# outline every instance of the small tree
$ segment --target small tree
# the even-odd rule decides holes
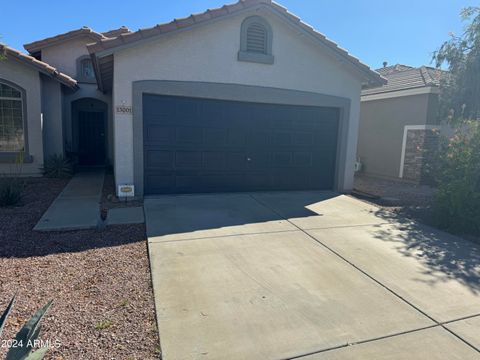
[[[449,75],[441,80],[440,116],[455,127],[455,134],[451,138],[443,140],[435,167],[435,172],[438,188],[436,199],[434,203],[434,214],[439,226],[451,231],[461,233],[480,234],[480,7],[470,7],[462,10],[461,15],[463,21],[469,21],[462,35],[458,37],[452,34],[450,39],[443,44],[433,57],[438,68],[444,63],[448,63]]]
[[[480,11],[480,7],[469,7],[461,10],[461,17],[463,21],[469,21],[462,35],[458,36],[451,34],[449,40],[443,43],[439,50],[434,53],[433,58],[437,67],[441,67],[445,62],[448,66],[449,76],[442,78],[440,102],[441,105],[440,114],[443,118],[448,118],[452,123],[457,123],[463,119],[480,119]]]
[[[438,188],[434,204],[434,215],[438,226],[453,232],[467,234],[480,234],[480,121],[470,121],[457,128],[453,137],[444,140],[438,157],[437,170]]]

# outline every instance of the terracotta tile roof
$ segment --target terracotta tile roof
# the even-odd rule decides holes
[[[42,73],[48,76],[73,89],[77,88],[77,81],[69,76],[64,74],[60,72],[55,68],[44,62],[38,60],[31,56],[27,55],[4,44],[0,44],[0,52],[6,55],[7,60],[10,58],[15,59],[23,63],[28,66],[32,67]]]
[[[369,95],[417,88],[428,87],[439,87],[441,78],[447,73],[445,71],[425,66],[417,68],[404,65],[398,64],[396,65],[377,69],[377,72],[384,76],[388,80],[387,84],[379,87],[363,90],[361,95]]]
[[[118,36],[122,34],[132,32],[125,26],[123,26],[117,29],[113,29],[105,32],[100,33],[105,37],[108,38],[113,38]]]
[[[414,67],[401,64],[395,64],[397,65],[388,66],[378,69],[376,69],[377,72],[384,76],[393,73],[401,71],[409,70],[414,69]]]
[[[84,27],[51,37],[33,42],[28,44],[24,45],[25,50],[32,54],[35,53],[48,46],[69,40],[77,37],[84,36],[90,37],[93,41],[97,41],[108,38],[104,34],[93,31],[91,28],[84,26]]]
[[[271,0],[241,0],[236,3],[228,5],[215,9],[211,9],[199,14],[193,14],[185,18],[180,19],[176,19],[171,22],[154,26],[155,27],[141,29],[137,31],[122,34],[115,38],[101,39],[96,43],[87,45],[89,52],[93,54],[106,50],[114,49],[118,47],[138,41],[151,38],[155,36],[207,22],[214,19],[246,9],[260,5],[264,5],[282,15],[311,35],[317,40],[328,47],[344,61],[356,67],[370,83],[377,85],[385,83],[385,79],[379,74],[370,69],[368,66],[360,62],[357,58],[353,56],[310,26],[303,22],[296,16],[292,14],[285,8],[276,3]]]

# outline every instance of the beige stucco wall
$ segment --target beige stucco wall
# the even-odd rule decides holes
[[[111,103],[111,95],[105,94],[98,90],[97,84],[87,83],[79,81],[79,89],[74,93],[66,93],[63,100],[64,120],[65,149],[70,152],[74,147],[72,121],[72,114],[71,110],[73,101],[84,98],[92,98],[100,100],[106,103],[108,108],[107,135],[107,161],[112,164],[113,154],[113,128],[112,123],[113,119]],[[64,73],[77,79],[77,59],[85,55],[89,54],[85,45],[96,41],[87,36],[83,36],[52,46],[42,49],[42,60],[55,67]]]
[[[41,173],[39,169],[43,164],[43,160],[44,156],[43,151],[42,125],[41,112],[41,92],[40,77],[39,72],[14,60],[8,60],[0,61],[0,79],[7,80],[17,85],[25,90],[26,94],[26,118],[27,130],[28,152],[33,158],[33,162],[24,164],[22,170],[23,175],[37,175]],[[12,165],[3,163],[0,163],[0,173],[10,173],[12,170]]]
[[[78,58],[84,55],[88,55],[88,51],[85,45],[96,41],[88,37],[84,36],[74,39],[44,48],[41,52],[43,61],[55,67],[60,71],[74,78],[77,78],[77,66],[76,62]]]
[[[419,95],[395,97],[380,100],[362,101],[358,145],[358,155],[363,166],[363,171],[368,174],[387,177],[399,177],[404,127],[408,125],[435,125],[437,121],[438,94],[420,94]]]
[[[277,17],[262,10],[224,19],[196,29],[168,35],[150,42],[116,52],[114,56],[114,71],[113,105],[132,105],[132,82],[140,80],[167,80],[230,83],[272,87],[306,91],[343,97],[351,99],[350,122],[348,137],[346,171],[345,182],[339,186],[345,190],[352,189],[360,104],[361,81],[358,76],[329,56],[310,39],[301,35],[299,30],[288,25]],[[242,21],[253,13],[264,16],[270,23],[273,29],[273,54],[275,58],[275,65],[267,65],[237,61],[237,54],[240,47],[240,28]],[[132,116],[115,114],[114,121],[115,176],[117,184],[133,183],[133,174],[134,170],[133,155]]]
[[[42,105],[43,117],[43,131],[44,151],[44,155],[46,159],[50,156],[55,155],[64,155],[64,149],[62,109],[62,85],[57,81],[42,75],[41,78]]]

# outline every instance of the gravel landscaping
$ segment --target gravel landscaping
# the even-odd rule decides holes
[[[435,190],[434,188],[424,185],[420,185],[405,181],[390,179],[379,178],[362,174],[357,174],[355,177],[355,182],[354,186],[355,190],[379,197],[375,200],[380,204],[392,206],[428,206],[433,199]]]
[[[433,227],[437,227],[432,212],[432,204],[434,200],[435,192],[434,188],[424,185],[420,185],[413,183],[400,180],[379,178],[362,174],[356,174],[355,179],[353,196],[378,206],[381,208],[380,216],[398,221],[402,219],[411,219]],[[474,236],[463,234],[455,234],[468,240],[480,243],[480,238]]]
[[[401,217],[410,218],[422,222],[426,224],[433,225],[433,221],[431,217],[431,207],[435,192],[435,189],[425,185],[420,185],[405,181],[393,179],[380,178],[359,173],[355,175],[354,191],[351,195],[380,207],[382,211],[382,216],[389,218],[396,218]]]
[[[102,193],[102,198],[101,202],[102,208],[108,209],[128,207],[139,207],[143,206],[143,202],[136,200],[129,200],[127,201],[118,199],[115,194],[116,194],[115,184],[114,181],[114,177],[111,171],[107,171],[105,175],[103,188]]]
[[[55,303],[44,320],[40,338],[45,341],[56,342],[59,346],[50,350],[45,359],[160,359],[153,299],[144,225],[110,226],[104,231],[88,230],[80,231],[38,233],[31,230],[46,209],[66,184],[65,180],[42,179],[29,179],[21,205],[11,208],[0,208],[0,311],[5,307],[12,296],[17,292],[17,302],[4,331],[3,339],[10,339],[40,306],[53,299]],[[6,349],[0,348],[0,358],[4,357]]]

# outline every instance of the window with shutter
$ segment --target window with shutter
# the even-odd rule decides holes
[[[241,46],[238,55],[238,60],[241,61],[253,62],[265,64],[274,64],[274,58],[272,54],[272,46],[273,36],[272,29],[268,22],[263,18],[259,16],[252,16],[245,19],[242,24],[241,31]]]

